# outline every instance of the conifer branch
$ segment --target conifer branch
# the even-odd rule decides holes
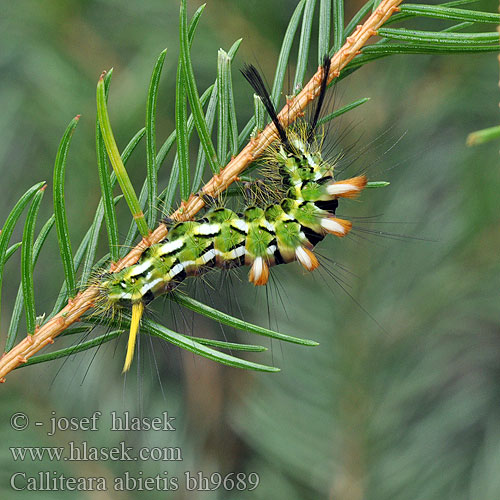
[[[99,292],[96,286],[91,286],[75,295],[62,310],[42,326],[37,328],[32,335],[28,334],[21,342],[0,358],[0,382],[5,382],[5,376],[11,371],[28,360],[33,355],[48,344],[53,343],[55,337],[59,335],[72,324],[80,319],[85,312],[92,308]],[[180,207],[171,217],[176,220],[181,221],[192,219],[204,206],[203,195],[216,197],[230,186],[247,166],[257,159],[277,137],[277,130],[271,122],[259,135],[252,139],[238,155],[232,159],[220,173],[213,176],[199,194],[192,194],[188,200],[182,202]],[[358,26],[342,47],[332,56],[328,83],[340,75],[340,71],[358,54],[372,36],[377,35],[377,30],[396,12],[402,0],[383,0],[363,25]],[[279,119],[286,128],[302,115],[305,108],[318,96],[322,78],[322,69],[320,68],[296,97],[289,101],[279,113]],[[167,227],[161,223],[155,231],[146,237],[121,260],[111,265],[111,271],[116,272],[137,262],[144,250],[165,238],[168,232]]]

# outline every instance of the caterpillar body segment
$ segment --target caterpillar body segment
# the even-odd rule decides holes
[[[261,201],[245,208],[240,214],[224,206],[209,210],[202,219],[177,223],[170,230],[166,239],[148,248],[136,264],[116,273],[108,273],[96,280],[100,295],[98,309],[114,311],[121,306],[132,308],[132,318],[125,363],[122,371],[127,371],[132,363],[136,339],[145,305],[158,296],[174,290],[186,277],[200,275],[214,268],[228,269],[245,265],[250,267],[248,280],[256,286],[266,285],[271,266],[297,261],[310,272],[320,265],[312,250],[328,233],[342,238],[351,230],[351,222],[334,216],[340,198],[355,198],[363,189],[368,181],[364,175],[338,181],[334,177],[335,162],[326,162],[321,153],[324,138],[315,131],[323,96],[319,101],[311,124],[301,123],[285,128],[281,125],[266,89],[256,69],[250,66],[242,72],[261,99],[278,131],[278,139],[268,147],[261,160],[261,174],[264,180]],[[324,70],[325,83],[328,73],[329,59],[325,59]],[[322,93],[326,92],[326,83],[322,87]]]

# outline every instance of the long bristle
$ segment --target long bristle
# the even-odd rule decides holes
[[[280,122],[275,108],[272,102],[268,91],[257,69],[252,65],[247,65],[240,71],[252,87],[261,100],[278,131],[279,136],[284,145],[288,144],[287,136],[284,128]]]
[[[315,131],[321,111],[324,101],[327,88],[328,79],[331,63],[331,61],[328,55],[325,55],[323,61],[322,68],[323,72],[320,90],[314,114],[309,126],[309,130],[307,138],[307,142],[311,142],[314,136]]]
[[[144,304],[141,300],[132,304],[132,316],[130,330],[127,347],[127,351],[123,369],[122,374],[128,371],[131,365],[133,358],[135,349],[136,339],[144,309]]]

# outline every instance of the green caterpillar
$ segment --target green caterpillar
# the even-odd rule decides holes
[[[132,319],[124,370],[129,370],[133,357],[136,337],[145,305],[158,296],[172,291],[187,277],[201,274],[215,267],[227,269],[245,265],[250,266],[249,281],[255,285],[266,285],[269,275],[269,267],[297,260],[310,272],[320,264],[311,249],[329,233],[342,238],[351,230],[351,222],[335,217],[339,197],[356,197],[368,182],[364,175],[344,180],[334,180],[334,165],[324,160],[321,154],[322,142],[314,133],[325,91],[330,61],[325,59],[323,83],[315,114],[310,124],[289,127],[286,131],[281,124],[260,76],[251,65],[242,72],[260,97],[276,127],[280,136],[265,153],[265,169],[279,178],[278,197],[281,201],[265,206],[249,206],[240,214],[226,207],[212,209],[200,220],[176,223],[170,230],[166,239],[148,248],[136,264],[116,273],[101,276],[98,283],[102,310],[123,306],[132,307]]]

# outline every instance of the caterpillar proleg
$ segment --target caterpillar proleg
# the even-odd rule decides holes
[[[368,179],[363,175],[337,181],[334,176],[335,162],[329,163],[322,156],[323,137],[315,131],[326,91],[330,60],[325,57],[321,89],[316,108],[310,123],[303,122],[285,129],[280,122],[267,90],[257,70],[252,66],[246,67],[242,72],[264,105],[277,130],[278,136],[265,153],[262,160],[264,174],[269,173],[272,204],[256,203],[248,206],[240,213],[224,206],[211,209],[201,219],[174,224],[165,239],[147,249],[136,264],[114,274],[108,273],[99,278],[100,303],[97,308],[108,309],[123,306],[133,309],[124,372],[128,370],[132,362],[136,338],[145,306],[158,296],[171,292],[187,277],[199,275],[213,268],[229,269],[240,266],[249,266],[248,280],[256,286],[267,285],[271,266],[298,261],[307,271],[312,271],[320,265],[312,249],[328,234],[344,238],[353,227],[350,221],[339,218],[335,214],[340,198],[356,198],[366,185]]]

